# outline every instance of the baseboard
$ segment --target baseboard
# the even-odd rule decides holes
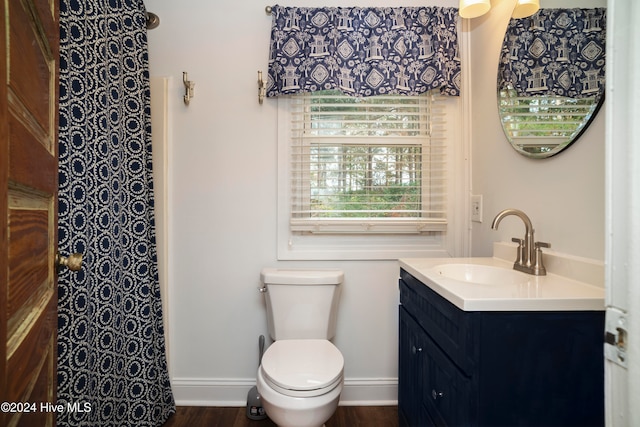
[[[243,379],[211,379],[175,378],[171,382],[174,397],[177,406],[242,406],[246,405],[247,394],[251,387],[255,384],[255,380]]]
[[[255,385],[255,379],[209,379],[175,378],[171,381],[175,401],[177,406],[223,406],[232,407],[245,406],[248,391]],[[344,387],[339,404],[345,406],[384,406],[397,405],[397,393],[398,383],[397,378],[381,379],[345,379]]]
[[[347,406],[386,406],[397,405],[398,386],[398,382],[397,378],[380,378],[378,379],[345,379],[344,389],[341,394],[340,405]]]

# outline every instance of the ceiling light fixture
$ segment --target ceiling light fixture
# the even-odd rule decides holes
[[[512,14],[512,18],[524,18],[530,16],[534,14],[539,10],[540,6],[539,0],[518,0]]]
[[[463,18],[473,18],[478,17],[484,14],[489,11],[491,7],[490,0],[460,0],[459,5],[459,15]]]

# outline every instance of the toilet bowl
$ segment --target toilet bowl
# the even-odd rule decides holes
[[[337,408],[344,381],[343,375],[344,361],[342,354],[330,341],[321,339],[293,339],[276,341],[264,353],[257,377],[257,388],[266,412],[270,419],[280,427],[320,427],[331,417]]]
[[[341,270],[314,270],[265,268],[261,272],[261,280],[264,285],[260,290],[265,297],[269,335],[275,340],[263,355],[257,377],[257,389],[267,416],[280,427],[319,427],[332,416],[337,407],[343,386],[344,359],[337,347],[330,341],[336,333],[337,306],[344,274]]]

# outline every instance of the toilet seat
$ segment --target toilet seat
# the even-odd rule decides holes
[[[260,368],[265,380],[274,390],[286,395],[296,397],[307,397],[318,396],[329,392],[343,382],[344,359],[339,350],[329,340],[307,339],[294,340],[277,340],[265,351]]]

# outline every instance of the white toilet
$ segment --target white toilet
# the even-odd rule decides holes
[[[274,342],[264,353],[257,377],[257,389],[266,413],[270,419],[280,427],[320,427],[331,417],[337,408],[343,385],[344,359],[339,350],[329,340],[335,336],[338,299],[344,275],[341,270],[306,270],[266,268],[261,271],[262,288],[266,301],[268,330]]]

